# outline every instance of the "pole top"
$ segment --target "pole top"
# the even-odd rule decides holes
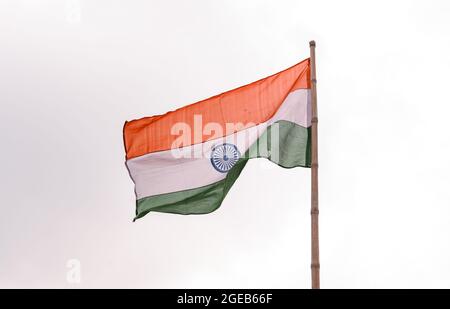
[[[315,41],[313,40],[309,42],[310,47],[315,47],[316,45]]]

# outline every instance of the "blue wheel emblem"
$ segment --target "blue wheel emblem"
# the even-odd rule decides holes
[[[240,153],[236,146],[232,144],[225,143],[221,145],[217,145],[212,148],[211,158],[211,162],[213,166],[218,172],[225,173],[229,171],[236,163],[240,157]]]

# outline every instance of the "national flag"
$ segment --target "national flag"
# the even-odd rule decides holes
[[[164,114],[126,122],[123,131],[126,154],[126,166],[135,185],[136,203],[136,219],[140,218],[152,211],[181,214],[203,214],[212,212],[218,208],[250,158],[264,157],[281,166],[286,168],[311,166],[311,125],[310,60],[306,59],[290,68],[252,83]]]

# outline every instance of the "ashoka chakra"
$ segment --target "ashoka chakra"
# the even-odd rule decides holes
[[[211,157],[211,162],[214,168],[218,171],[222,173],[228,172],[236,163],[240,157],[240,153],[236,146],[228,143],[223,144],[214,146],[212,150]]]

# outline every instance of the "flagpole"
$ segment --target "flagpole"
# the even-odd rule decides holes
[[[311,98],[312,108],[311,131],[311,269],[312,289],[320,289],[320,273],[319,250],[319,238],[318,221],[319,217],[318,198],[318,128],[317,105],[316,72],[315,45],[316,47],[315,41],[310,41],[310,58]]]

